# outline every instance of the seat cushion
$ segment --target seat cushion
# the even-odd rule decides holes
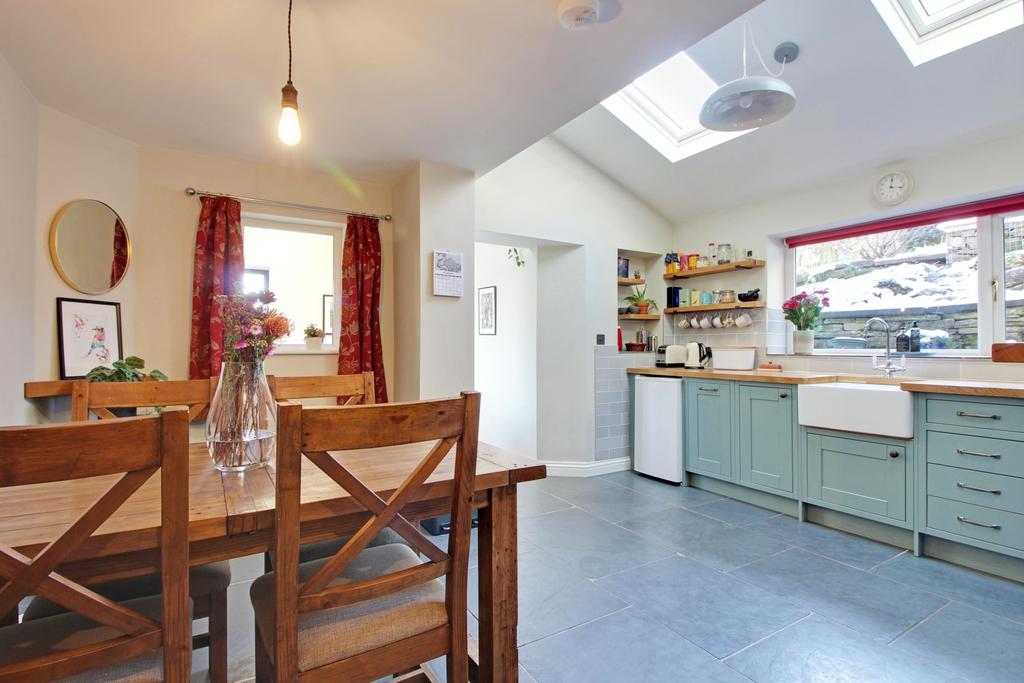
[[[351,536],[345,536],[311,543],[300,546],[299,553],[299,562],[303,563],[331,557],[339,551],[344,544],[348,542]],[[390,527],[386,527],[371,540],[367,547],[373,547],[391,544],[399,544],[408,545],[407,541]],[[274,553],[268,553],[272,568],[274,564]]]
[[[116,629],[96,623],[76,613],[64,612],[57,615],[0,628],[0,666],[36,657],[64,652],[80,647],[102,642],[121,635]],[[122,681],[135,683],[163,681],[162,649],[158,648],[135,658],[77,675],[64,680],[83,682]],[[157,595],[122,602],[125,606],[157,620],[162,618],[162,601]]]
[[[91,586],[90,589],[111,600],[120,602],[141,597],[161,595],[162,590],[160,574],[144,576],[134,577]],[[230,562],[224,561],[189,568],[189,592],[193,599],[201,598],[221,590],[226,590],[231,582]],[[41,597],[36,596],[31,599],[25,610],[23,620],[28,621],[55,615],[68,611],[63,606]]]
[[[447,623],[444,584],[436,579],[407,590],[342,607],[305,613],[298,615],[298,659],[300,670],[305,671],[428,631]],[[420,559],[412,549],[403,544],[389,544],[366,549],[360,553],[330,585],[336,586],[384,575],[420,564]],[[274,582],[277,574],[271,572],[255,580],[250,589],[258,632],[263,637],[267,652],[273,657],[274,621]],[[299,582],[304,582],[326,563],[325,559],[301,564],[299,568]]]

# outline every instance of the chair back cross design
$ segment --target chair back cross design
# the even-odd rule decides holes
[[[0,681],[28,676],[36,680],[58,678],[131,658],[163,645],[166,680],[187,680],[191,643],[188,610],[188,421],[185,407],[166,409],[162,415],[84,424],[80,423],[0,428],[0,488],[57,482],[94,477],[122,475],[58,537],[32,557],[0,543],[0,614],[8,614],[29,594],[40,595],[122,635],[103,642],[0,666]],[[159,469],[161,473],[161,566],[163,577],[163,623],[110,600],[59,574],[59,568]]]
[[[479,394],[466,392],[456,399],[367,406],[303,408],[293,403],[279,403],[277,479],[277,579],[275,583],[278,638],[275,649],[275,666],[278,680],[291,680],[287,674],[297,670],[294,624],[301,613],[344,606],[399,592],[445,576],[448,625],[442,634],[445,647],[441,653],[456,661],[453,680],[465,680],[467,632],[465,599],[479,420]],[[301,459],[304,455],[371,514],[361,528],[303,584],[298,583],[298,541]],[[427,453],[386,499],[379,495],[329,452],[368,449],[435,441]],[[447,553],[436,546],[402,511],[416,499],[425,483],[454,448],[455,454],[454,476],[451,485],[451,529]],[[404,538],[415,551],[428,558],[424,563],[375,577],[331,585],[381,531],[389,527]],[[346,660],[340,661],[335,674],[343,674]],[[291,633],[282,629],[282,624],[293,624]],[[412,667],[420,661],[403,662]],[[401,670],[384,668],[385,673]]]

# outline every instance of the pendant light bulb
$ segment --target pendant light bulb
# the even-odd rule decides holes
[[[297,90],[290,80],[282,89],[282,110],[278,128],[278,135],[282,142],[290,146],[294,146],[301,141],[301,130],[298,115]]]

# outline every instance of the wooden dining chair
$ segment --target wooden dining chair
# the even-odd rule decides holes
[[[0,611],[7,612],[28,594],[40,594],[69,610],[62,614],[0,628],[0,681],[46,681],[89,672],[88,680],[161,680],[186,682],[190,674],[190,620],[188,590],[188,425],[186,408],[169,408],[160,415],[98,423],[79,423],[0,428],[0,489],[120,474],[107,490],[58,537],[32,557],[0,544]],[[121,602],[112,601],[59,573],[61,566],[159,469],[161,522],[159,531],[161,596]]]
[[[276,401],[321,398],[346,398],[345,405],[365,405],[375,403],[375,380],[373,371],[359,374],[311,376],[272,376],[267,378]]]
[[[217,378],[197,380],[187,380],[102,383],[77,380],[72,383],[71,412],[72,420],[89,420],[90,413],[102,421],[117,418],[112,410],[119,408],[147,408],[177,405],[187,407],[187,418],[190,423],[203,415],[216,391]],[[229,561],[223,561],[193,567],[189,570],[194,619],[209,618],[207,632],[193,638],[193,648],[208,647],[211,683],[224,683],[227,679],[228,653],[227,648],[227,591],[232,579]],[[118,580],[93,586],[92,590],[112,600],[119,601],[160,594],[160,578],[157,574]],[[33,620],[64,611],[51,601],[37,597],[31,601],[25,612],[25,620]]]
[[[257,681],[371,681],[390,674],[405,673],[403,680],[429,680],[424,671],[409,671],[434,658],[447,654],[447,680],[451,683],[468,681],[467,582],[472,506],[476,465],[480,398],[475,392],[453,399],[369,406],[304,408],[292,403],[279,404],[275,526],[276,571],[255,580],[250,590],[255,616]],[[301,473],[303,455],[370,513],[366,522],[338,552],[329,558],[299,564]],[[330,452],[370,449],[424,442],[426,454],[394,490],[378,495]],[[445,490],[450,494],[452,527],[447,553],[433,544],[403,513],[406,505],[422,496],[425,482],[454,447],[453,479]],[[367,547],[371,539],[388,526],[409,543]]]

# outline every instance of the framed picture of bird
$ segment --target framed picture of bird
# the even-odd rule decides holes
[[[61,379],[82,379],[92,369],[100,365],[110,366],[114,361],[123,359],[122,334],[120,303],[115,302],[57,297],[57,325],[60,371]]]

